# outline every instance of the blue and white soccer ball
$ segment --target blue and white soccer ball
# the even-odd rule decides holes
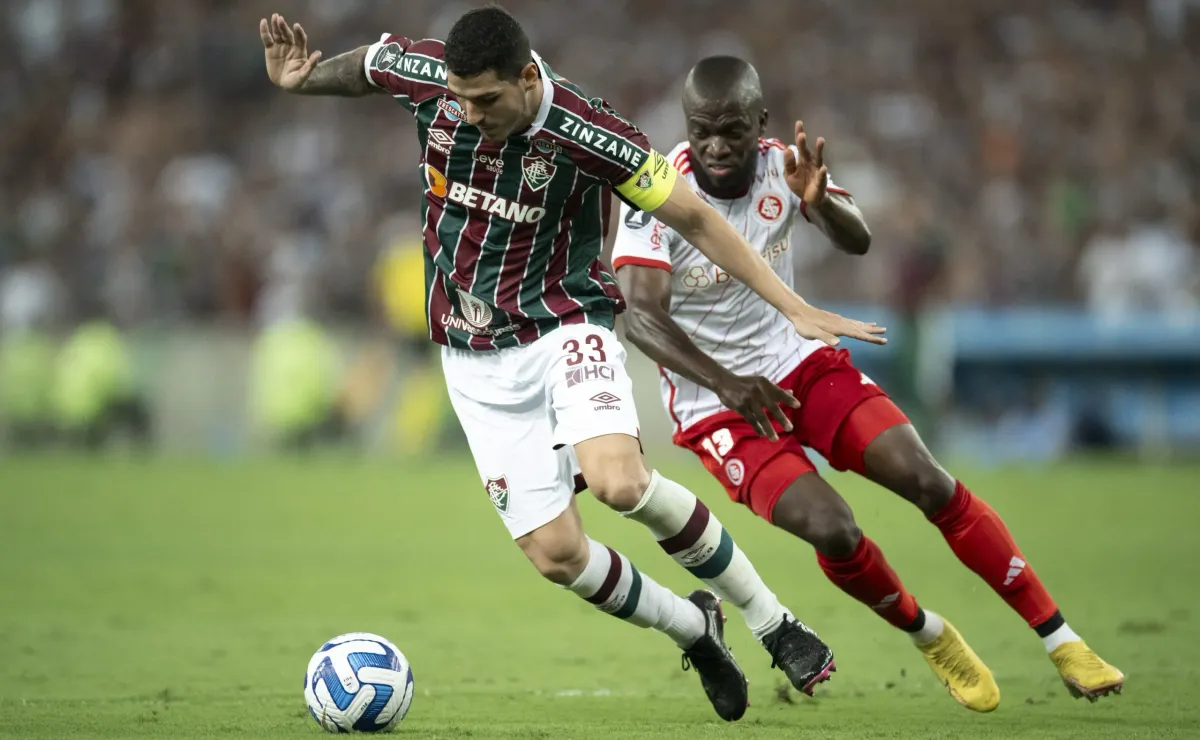
[[[335,637],[322,645],[309,662],[305,678],[304,697],[312,715],[326,732],[339,733],[356,731],[377,732],[392,730],[400,724],[409,710],[414,695],[414,680],[411,668],[403,653],[390,641],[372,633],[349,633]]]

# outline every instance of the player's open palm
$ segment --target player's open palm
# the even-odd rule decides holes
[[[270,78],[274,84],[286,90],[295,90],[301,87],[311,74],[322,54],[318,51],[308,54],[306,33],[298,23],[290,26],[280,14],[273,14],[270,20],[264,19],[260,20],[260,36],[264,45],[266,66]]]
[[[887,340],[882,335],[886,333],[886,328],[879,326],[874,322],[864,322],[847,318],[834,313],[811,307],[801,316],[793,319],[793,324],[797,332],[804,337],[821,341],[830,346],[835,346],[840,343],[839,337],[847,337],[874,344],[886,344]]]
[[[724,406],[738,413],[749,422],[759,436],[775,441],[778,437],[772,422],[772,418],[778,421],[782,429],[786,432],[792,431],[792,425],[782,407],[797,408],[799,403],[792,394],[782,389],[763,376],[741,376],[730,373],[715,389],[718,396]]]
[[[784,174],[790,189],[809,206],[814,207],[820,205],[825,198],[828,176],[828,169],[823,160],[825,140],[820,137],[815,142],[815,152],[809,149],[803,122],[798,120],[795,124],[795,150],[790,148],[785,153]]]

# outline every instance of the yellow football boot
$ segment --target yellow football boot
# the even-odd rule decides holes
[[[1104,661],[1081,640],[1064,643],[1053,650],[1049,655],[1067,688],[1075,698],[1085,697],[1090,701],[1095,702],[1102,696],[1112,693],[1121,693],[1125,676],[1120,670]]]
[[[1000,700],[1000,693],[992,673],[951,624],[943,619],[944,626],[940,635],[931,643],[918,646],[931,668],[954,699],[967,708],[977,712],[990,712],[997,708]]]

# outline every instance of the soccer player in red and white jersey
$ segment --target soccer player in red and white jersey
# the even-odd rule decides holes
[[[625,207],[612,259],[628,302],[627,337],[661,367],[663,401],[677,426],[674,441],[696,453],[733,499],[815,547],[821,569],[833,583],[909,635],[956,700],[975,711],[992,711],[999,703],[999,690],[988,668],[944,618],[918,606],[877,547],[857,526],[848,505],[815,470],[802,447],[816,449],[837,469],[855,471],[912,502],[937,527],[961,562],[981,577],[1036,631],[1071,693],[1092,699],[1122,688],[1123,675],[1093,652],[1070,628],[997,513],[939,466],[907,419],[882,390],[852,365],[848,352],[800,337],[752,291],[704,256],[654,215]],[[834,184],[823,161],[823,139],[810,151],[802,122],[796,122],[794,147],[763,137],[767,121],[758,74],[748,62],[732,57],[710,57],[697,64],[688,76],[683,99],[689,139],[667,156],[685,179],[739,230],[789,286],[793,278],[790,242],[793,224],[813,223],[846,253],[866,254],[871,235],[851,195]]]
[[[427,315],[432,340],[443,345],[442,363],[452,404],[465,431],[484,489],[512,537],[541,574],[614,617],[667,634],[682,649],[719,716],[732,721],[744,715],[748,697],[745,677],[725,644],[720,597],[733,604],[794,686],[808,692],[832,670],[832,651],[783,607],[715,516],[689,490],[648,467],[643,457],[624,349],[613,331],[615,316],[625,308],[615,281],[599,260],[612,194],[664,221],[785,314],[794,331],[829,342],[838,334],[880,343],[883,329],[815,309],[803,301],[760,260],[745,240],[691,190],[637,128],[599,97],[592,97],[556,73],[533,51],[521,26],[500,7],[469,10],[455,22],[445,41],[384,34],[376,42],[320,62],[320,52],[309,53],[304,29],[277,16],[259,21],[268,75],[282,89],[301,95],[390,96],[413,119],[421,150]],[[622,554],[585,536],[574,497],[577,472],[600,501],[646,527],[666,553],[711,588],[681,598],[641,573]]]

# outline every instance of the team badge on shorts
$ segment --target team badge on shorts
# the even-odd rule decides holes
[[[499,512],[504,513],[508,512],[509,502],[509,486],[504,475],[493,478],[490,478],[485,481],[485,488],[492,503]]]
[[[732,484],[736,486],[741,485],[745,472],[743,463],[739,459],[731,458],[726,461],[725,466],[725,470],[727,477]]]

